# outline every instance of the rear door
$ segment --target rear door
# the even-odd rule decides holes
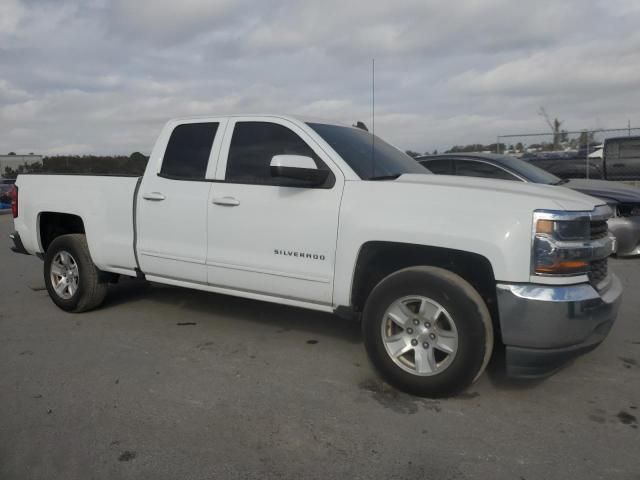
[[[225,118],[181,123],[167,129],[158,141],[166,146],[158,145],[149,161],[149,165],[139,189],[137,216],[137,248],[138,258],[142,271],[148,275],[205,284],[207,280],[206,268],[207,236],[207,204],[211,183],[208,179],[208,171],[213,176],[226,122]]]
[[[208,280],[211,285],[284,298],[331,304],[339,208],[344,182],[343,174],[302,128],[292,122],[271,117],[230,120],[218,166],[216,177],[219,181],[213,184],[208,203]],[[291,179],[283,179],[271,176],[269,167],[272,157],[281,154],[305,155],[313,158],[318,168],[331,170],[326,183],[317,187],[306,187]]]

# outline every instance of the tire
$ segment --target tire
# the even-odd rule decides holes
[[[420,396],[435,397],[452,396],[464,390],[480,377],[488,362],[493,348],[493,330],[490,313],[484,301],[479,294],[466,280],[451,272],[440,268],[423,266],[403,269],[386,277],[373,289],[365,304],[362,327],[365,346],[369,357],[375,368],[388,383],[405,392]]]
[[[63,310],[77,313],[87,311],[98,307],[103,301],[107,292],[107,284],[101,271],[93,264],[84,234],[67,234],[55,238],[46,251],[44,262],[44,279],[46,288],[53,302]]]

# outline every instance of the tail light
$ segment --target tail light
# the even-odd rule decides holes
[[[11,191],[10,197],[11,199],[11,207],[13,218],[17,218],[18,216],[18,188],[15,184]]]

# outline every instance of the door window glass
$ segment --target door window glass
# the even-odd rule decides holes
[[[212,146],[218,127],[219,123],[192,123],[179,125],[173,130],[165,152],[160,174],[169,178],[199,180],[204,179]]]
[[[229,150],[226,171],[226,182],[237,183],[267,185],[300,186],[299,180],[271,176],[270,165],[274,155],[300,155],[310,157],[314,160],[319,169],[328,169],[311,148],[296,134],[288,128],[278,124],[266,122],[237,122],[235,126]],[[325,186],[333,185],[334,177],[330,175]]]

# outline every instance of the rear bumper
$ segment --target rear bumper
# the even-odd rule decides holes
[[[9,235],[10,239],[13,241],[13,245],[11,248],[12,251],[16,253],[24,254],[29,255],[28,251],[25,248],[21,240],[20,236],[17,232],[13,232],[13,233]]]
[[[640,216],[632,216],[628,217],[619,217],[613,218],[608,221],[608,226],[611,233],[616,237],[617,243],[617,256],[622,257],[640,255]]]
[[[507,373],[512,376],[525,377],[541,377],[551,374],[572,359],[597,347],[607,336],[615,320],[622,297],[622,286],[617,277],[612,274],[600,285],[598,290],[589,284],[582,284],[567,286],[556,286],[525,284],[497,284],[497,290],[502,338],[506,348]]]

